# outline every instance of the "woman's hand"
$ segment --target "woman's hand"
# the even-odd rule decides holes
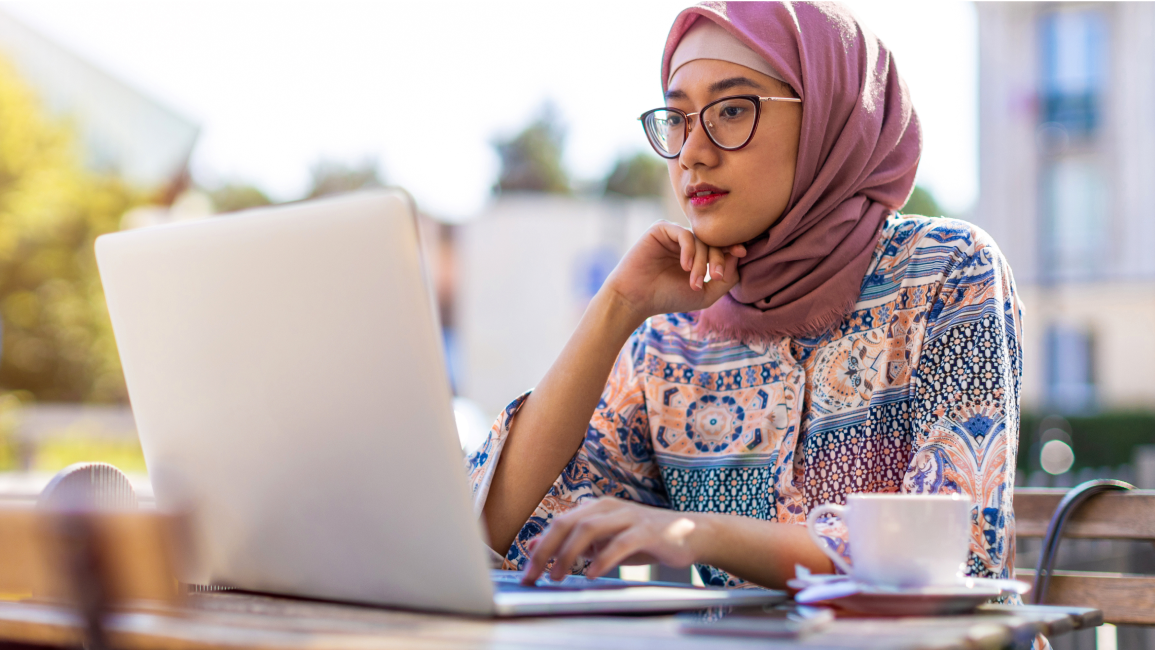
[[[618,294],[627,306],[634,311],[639,321],[656,314],[699,310],[710,306],[730,290],[738,281],[737,259],[746,256],[746,248],[740,244],[722,248],[711,247],[696,238],[690,230],[666,221],[659,221],[628,251],[607,280],[605,289]],[[711,281],[706,282],[707,273]]]
[[[599,577],[620,564],[652,564],[658,562],[678,569],[694,563],[699,559],[700,549],[696,547],[702,543],[701,524],[694,514],[647,506],[607,496],[585,504],[553,520],[544,534],[530,542],[531,557],[522,579],[525,584],[534,584],[552,558],[555,562],[550,573],[552,580],[561,580],[569,571],[578,557],[592,559],[585,574],[590,577]]]

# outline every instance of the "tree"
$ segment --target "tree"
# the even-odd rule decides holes
[[[666,163],[655,155],[645,152],[638,152],[632,156],[619,158],[605,180],[604,191],[605,195],[616,195],[628,197],[660,197],[668,192],[670,183]]]
[[[500,176],[494,189],[496,193],[517,192],[533,192],[566,194],[570,192],[570,183],[562,163],[565,135],[555,109],[547,103],[534,121],[514,137],[495,141],[494,146],[501,160]]]
[[[944,213],[929,190],[916,185],[913,190],[907,202],[900,211],[903,214],[910,214],[934,217],[944,216]]]
[[[311,168],[311,188],[305,198],[309,199],[359,190],[385,186],[379,171],[378,161],[370,158],[354,165],[328,160],[321,160]]]
[[[50,118],[10,65],[0,59],[0,289],[0,315],[3,319],[2,353],[0,357],[0,388],[44,400],[114,402],[126,400],[126,392],[92,248],[96,236],[117,230],[122,215],[146,197],[124,185],[118,178],[86,171],[75,135],[65,122]]]
[[[261,190],[255,186],[243,183],[228,183],[207,192],[212,201],[214,209],[218,212],[233,212],[272,204],[271,199]]]

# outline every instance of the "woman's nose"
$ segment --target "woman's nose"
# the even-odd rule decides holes
[[[709,139],[702,124],[702,117],[700,114],[692,117],[688,125],[690,131],[679,155],[679,161],[682,167],[688,169],[696,165],[701,164],[712,166],[716,164],[720,158],[720,152]]]

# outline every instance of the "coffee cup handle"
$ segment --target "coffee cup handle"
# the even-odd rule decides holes
[[[848,575],[852,574],[852,567],[835,550],[831,549],[824,539],[816,533],[815,524],[818,518],[827,514],[834,515],[845,521],[846,507],[840,505],[827,503],[819,506],[811,510],[807,518],[807,529],[810,537],[820,550],[827,555],[838,568]]]

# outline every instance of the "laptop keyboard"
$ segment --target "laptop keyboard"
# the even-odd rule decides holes
[[[495,590],[499,592],[563,591],[573,591],[595,589],[617,589],[641,586],[641,583],[612,578],[598,578],[592,579],[582,576],[568,575],[559,581],[553,581],[545,577],[539,579],[535,585],[523,585],[521,581],[523,576],[522,572],[515,571],[493,570],[491,576]]]

